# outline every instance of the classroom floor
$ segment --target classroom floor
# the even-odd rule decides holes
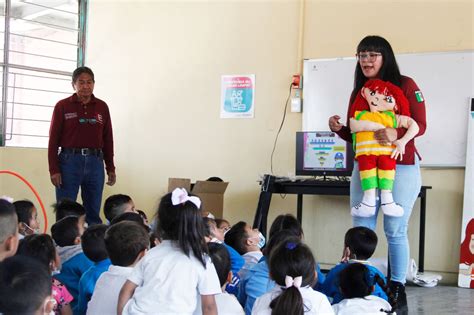
[[[409,314],[438,314],[442,315],[467,314],[474,315],[474,289],[465,289],[452,286],[437,286],[433,288],[425,288],[417,286],[407,286],[406,288],[408,305],[409,309]]]

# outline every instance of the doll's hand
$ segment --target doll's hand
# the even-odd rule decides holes
[[[405,147],[406,143],[404,141],[400,140],[397,140],[392,143],[392,144],[396,146],[393,150],[391,156],[391,158],[396,159],[400,156],[400,162],[403,158],[403,154],[405,153]]]

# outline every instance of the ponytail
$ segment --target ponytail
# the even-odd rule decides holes
[[[301,294],[298,288],[294,286],[290,287],[285,289],[284,288],[282,293],[273,300],[271,301],[270,306],[272,310],[271,314],[273,315],[288,314],[303,315],[305,310],[304,308],[303,299]]]
[[[394,311],[397,307],[397,302],[394,298],[393,293],[389,290],[388,286],[384,280],[377,274],[375,274],[373,280],[374,280],[374,284],[378,284],[386,294],[390,303],[392,307],[392,309],[390,310],[385,310],[381,309],[381,311],[382,311],[389,314],[393,313]]]

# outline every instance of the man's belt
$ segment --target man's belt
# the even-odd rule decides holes
[[[97,156],[101,156],[104,154],[103,153],[102,149],[92,148],[61,148],[61,152],[63,152],[69,154],[80,154],[84,156],[92,155]]]

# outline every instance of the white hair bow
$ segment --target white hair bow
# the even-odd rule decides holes
[[[297,287],[295,288],[300,288],[302,283],[302,276],[300,276],[293,278],[292,277],[287,275],[286,277],[285,275],[285,282],[286,288],[288,288],[292,286]]]
[[[187,192],[184,188],[175,188],[172,193],[171,198],[172,204],[175,206],[179,204],[182,204],[188,201],[192,202],[199,209],[201,205],[201,201],[198,197],[194,196],[189,196]]]

